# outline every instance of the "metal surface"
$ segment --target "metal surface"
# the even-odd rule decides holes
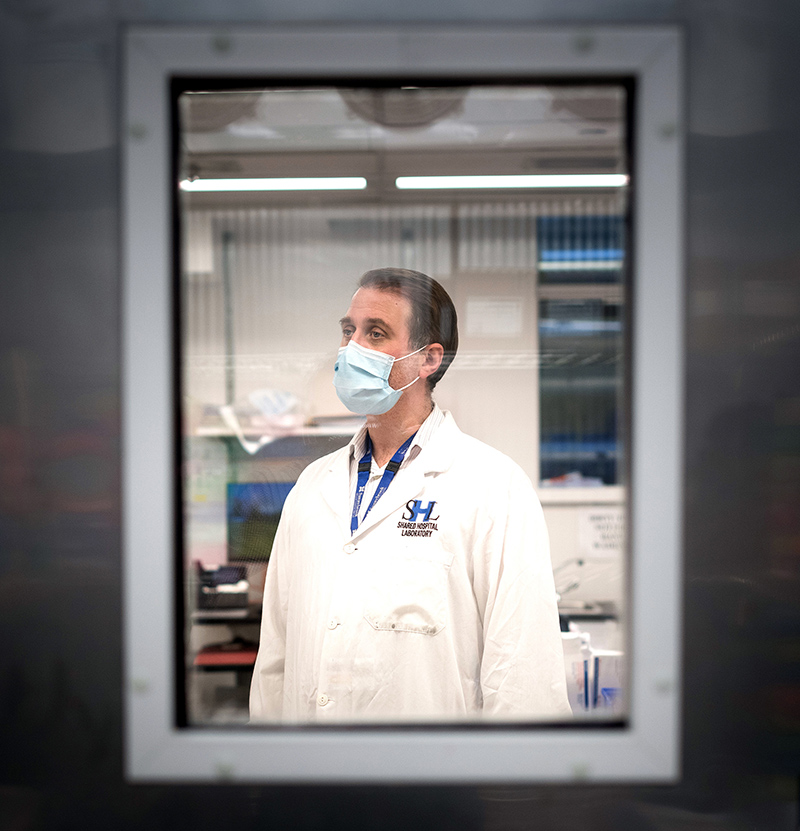
[[[4,635],[0,666],[1,757],[0,820],[15,828],[314,828],[659,829],[795,829],[797,817],[798,559],[800,480],[800,366],[797,136],[800,132],[796,79],[800,74],[800,11],[791,0],[615,2],[463,3],[455,10],[422,2],[377,8],[365,2],[295,4],[144,2],[124,4],[6,1],[0,9],[0,212],[3,300],[0,306],[0,534],[0,626]],[[128,786],[122,779],[119,360],[118,23],[135,18],[138,22],[451,20],[455,22],[671,22],[685,25],[688,45],[687,330],[683,781],[674,787],[302,788]]]

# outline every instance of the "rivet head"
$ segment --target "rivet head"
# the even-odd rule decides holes
[[[230,762],[221,760],[216,762],[215,769],[216,776],[220,779],[225,780],[230,780],[234,778],[234,773],[235,769],[233,764]]]
[[[139,694],[143,694],[148,692],[149,688],[149,683],[147,679],[141,678],[136,678],[131,680],[131,687],[134,693]]]
[[[572,776],[574,780],[583,781],[589,778],[590,769],[588,763],[574,763],[572,767]]]
[[[148,131],[146,126],[141,123],[134,123],[129,126],[129,134],[132,139],[140,141],[147,137]]]
[[[229,35],[223,34],[217,34],[212,38],[211,45],[214,51],[222,54],[230,52],[233,47],[233,40]]]

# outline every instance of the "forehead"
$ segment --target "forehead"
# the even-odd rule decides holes
[[[370,287],[364,287],[357,290],[352,299],[346,316],[356,323],[360,320],[371,319],[380,319],[385,321],[394,328],[397,334],[403,332],[407,334],[411,310],[410,300],[398,292]]]

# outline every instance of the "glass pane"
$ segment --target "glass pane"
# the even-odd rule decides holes
[[[617,719],[624,715],[624,533],[594,560],[586,499],[579,496],[554,508],[545,495],[558,483],[606,486],[623,484],[624,343],[627,314],[623,301],[627,200],[626,90],[617,85],[559,87],[519,84],[450,87],[356,88],[276,87],[236,90],[187,90],[178,96],[181,253],[179,279],[182,445],[185,684],[186,724],[246,723],[248,690],[259,639],[264,581],[283,504],[302,471],[313,461],[347,444],[364,422],[339,402],[331,380],[341,336],[338,320],[346,312],[361,273],[388,265],[420,271],[438,281],[451,297],[458,315],[460,344],[456,358],[433,396],[439,407],[452,413],[461,430],[510,456],[540,490],[550,534],[555,586],[561,593],[566,678],[575,717]],[[626,494],[621,488],[605,495],[606,503],[623,526]],[[605,681],[595,690],[585,685],[596,664]],[[440,710],[437,719],[466,718],[460,711]],[[450,177],[437,185],[408,177]]]

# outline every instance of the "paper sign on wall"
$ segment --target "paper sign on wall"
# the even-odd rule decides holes
[[[625,536],[625,512],[623,508],[586,508],[580,510],[579,519],[579,548],[581,556],[602,557],[616,557],[622,554]]]
[[[523,328],[523,305],[521,299],[513,298],[468,297],[466,305],[466,317],[465,328],[468,335],[484,337],[502,337],[506,338],[521,336]]]

